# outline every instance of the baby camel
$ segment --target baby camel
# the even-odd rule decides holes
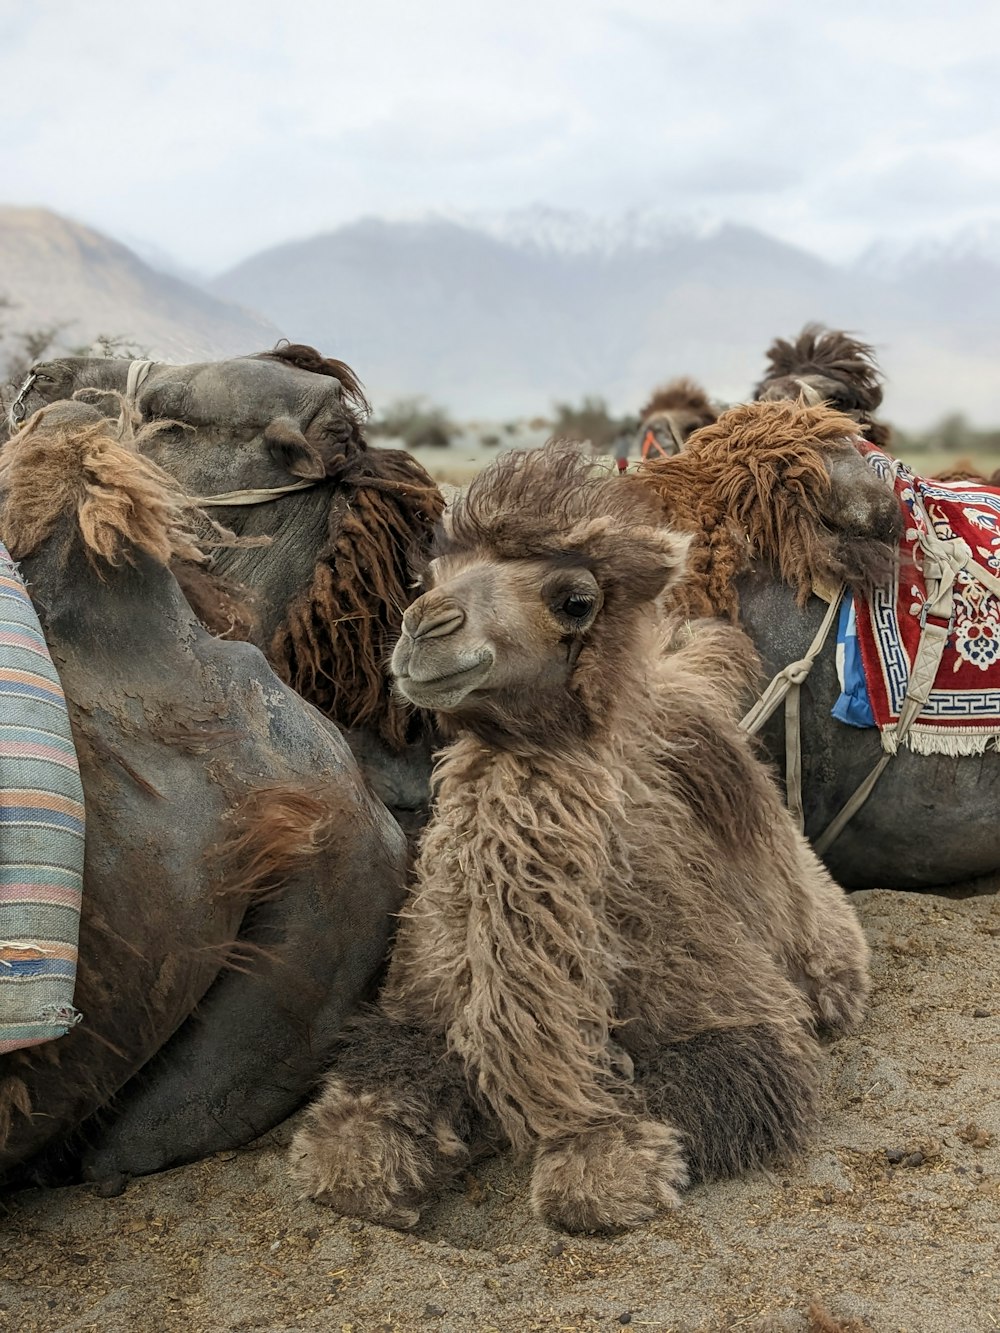
[[[636,1225],[677,1201],[685,1183],[740,1173],[800,1145],[814,1113],[820,1029],[843,1033],[860,1021],[868,988],[866,944],[847,900],[794,829],[772,780],[735,724],[739,696],[754,668],[752,648],[738,629],[698,625],[678,650],[663,654],[668,631],[655,610],[662,593],[682,575],[687,541],[657,525],[659,506],[640,481],[595,474],[574,447],[558,443],[536,453],[508,453],[474,481],[452,510],[421,596],[407,611],[391,664],[398,689],[413,704],[436,712],[451,741],[436,767],[436,797],[379,1003],[347,1032],[326,1086],[292,1145],[293,1172],[312,1196],[344,1212],[401,1227],[414,1226],[427,1196],[463,1169],[473,1144],[506,1142],[533,1159],[530,1197],[540,1218],[571,1231],[608,1231]]]

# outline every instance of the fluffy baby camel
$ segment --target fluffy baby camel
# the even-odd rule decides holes
[[[795,830],[775,787],[734,720],[755,660],[748,639],[727,625],[696,625],[670,653],[657,601],[683,573],[686,540],[657,525],[659,504],[638,480],[597,475],[573,447],[558,442],[538,452],[507,454],[476,479],[452,509],[420,597],[407,610],[391,666],[401,695],[434,713],[451,741],[437,763],[436,797],[379,1003],[347,1031],[326,1086],[292,1145],[293,1172],[309,1194],[340,1211],[399,1227],[413,1227],[427,1198],[459,1173],[477,1147],[506,1143],[532,1160],[531,1199],[537,1216],[569,1231],[611,1231],[637,1225],[674,1204],[686,1183],[742,1173],[800,1146],[814,1116],[820,1031],[848,1032],[862,1017],[868,985],[866,944],[848,901]]]

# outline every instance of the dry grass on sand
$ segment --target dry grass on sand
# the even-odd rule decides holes
[[[871,1018],[858,1035],[839,1042],[829,1058],[825,1117],[813,1150],[792,1169],[692,1190],[679,1211],[627,1236],[609,1239],[563,1237],[538,1225],[527,1212],[525,1176],[504,1159],[485,1164],[427,1214],[417,1233],[408,1236],[340,1218],[294,1196],[282,1162],[289,1126],[250,1149],[133,1183],[120,1199],[101,1199],[86,1187],[13,1196],[0,1223],[0,1328],[26,1333],[145,1331],[332,1333],[489,1333],[578,1333],[627,1327],[669,1333],[988,1333],[1000,1328],[1000,1101],[997,1096],[1000,902],[995,892],[959,898],[875,891],[854,896],[875,952],[876,991]]]

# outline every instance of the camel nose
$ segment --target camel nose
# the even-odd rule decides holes
[[[465,623],[465,612],[453,602],[440,600],[431,595],[421,598],[407,609],[403,619],[404,630],[414,640],[446,636],[458,630]]]

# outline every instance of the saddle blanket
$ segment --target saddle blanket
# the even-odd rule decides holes
[[[83,794],[64,694],[30,598],[7,549],[0,542],[0,1055],[64,1035],[82,1016],[73,1008],[84,859],[84,817]]]
[[[856,607],[856,631],[871,711],[886,750],[895,750],[895,732],[921,636],[921,615],[928,599],[919,536],[931,528],[940,539],[962,538],[971,550],[973,559],[995,576],[1000,576],[1000,491],[974,482],[943,483],[920,477],[873,446],[861,446],[873,471],[893,484],[906,521],[894,579]],[[1000,600],[964,569],[956,577],[953,598],[954,615],[943,656],[928,701],[904,741],[916,753],[975,754],[1000,746]]]

